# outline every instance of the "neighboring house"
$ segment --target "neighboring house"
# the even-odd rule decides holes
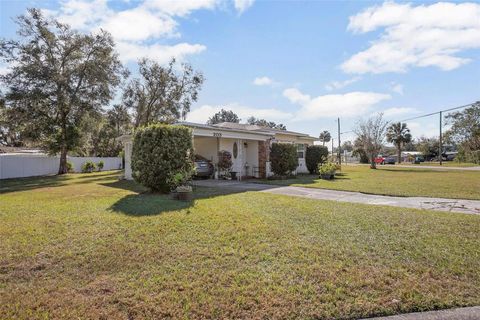
[[[192,128],[195,153],[200,155],[210,160],[215,164],[218,158],[218,152],[223,150],[228,151],[232,154],[232,158],[233,164],[232,171],[237,172],[237,176],[242,177],[266,177],[271,175],[269,157],[271,143],[289,143],[297,145],[299,164],[297,171],[299,173],[304,173],[308,172],[305,164],[305,158],[306,146],[312,145],[316,139],[306,134],[295,132],[268,128],[255,125],[233,123],[225,122],[213,125],[207,125],[188,122],[181,122],[176,125],[183,125]],[[132,143],[132,136],[126,135],[119,138],[124,143],[125,151],[125,179],[132,179],[131,163]]]

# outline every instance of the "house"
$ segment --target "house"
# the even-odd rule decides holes
[[[305,158],[306,146],[312,145],[316,139],[306,134],[284,130],[274,129],[254,125],[224,122],[219,124],[209,125],[187,122],[180,122],[175,125],[183,125],[191,128],[193,132],[193,138],[195,153],[202,156],[207,159],[211,160],[214,164],[217,162],[218,152],[223,150],[228,151],[232,154],[232,158],[233,164],[232,171],[237,173],[237,177],[266,177],[270,175],[269,148],[272,143],[286,143],[295,144],[297,147],[299,162],[297,169],[297,173],[304,173],[308,172],[305,162]],[[125,179],[132,179],[131,163],[132,143],[132,135],[126,135],[119,138],[125,146]]]

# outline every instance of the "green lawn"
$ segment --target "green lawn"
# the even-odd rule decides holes
[[[217,195],[212,189],[197,189],[193,202],[177,202],[166,196],[138,193],[144,190],[131,182],[117,181],[117,173],[108,172],[57,178],[29,179],[0,182],[0,319],[72,319],[245,318],[347,319],[480,304],[480,216],[311,200],[256,192]]]
[[[419,168],[402,168],[392,165],[378,166],[376,170],[370,169],[368,165],[344,165],[340,175],[333,180],[324,180],[320,179],[315,175],[300,175],[293,179],[279,180],[261,180],[262,183],[266,183],[280,185],[288,185],[348,191],[355,191],[372,194],[399,196],[417,196],[480,200],[480,171],[440,170],[425,169]]]
[[[462,162],[449,161],[445,161],[441,163],[443,167],[473,167],[480,166],[480,165],[474,163]],[[410,162],[402,162],[401,165],[405,165],[420,166],[420,167],[425,166],[440,166],[439,162],[435,162],[431,161],[433,162],[422,162],[418,164],[414,164]]]

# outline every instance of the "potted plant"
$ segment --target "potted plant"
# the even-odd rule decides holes
[[[180,173],[177,173],[174,177],[174,185],[175,183],[176,187],[174,190],[174,197],[178,200],[186,201],[191,200],[192,196],[192,192],[193,190],[191,186],[192,185],[188,185],[188,180],[191,175],[184,174]]]
[[[335,175],[335,173],[338,167],[337,168],[337,164],[330,162],[326,162],[328,163],[320,164],[318,169],[320,178],[322,179],[329,180],[333,179]]]

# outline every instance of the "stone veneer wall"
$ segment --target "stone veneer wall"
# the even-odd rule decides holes
[[[270,140],[266,140],[268,141],[259,141],[258,144],[258,158],[259,172],[260,178],[266,178],[266,164],[268,160],[269,162],[269,152]]]

